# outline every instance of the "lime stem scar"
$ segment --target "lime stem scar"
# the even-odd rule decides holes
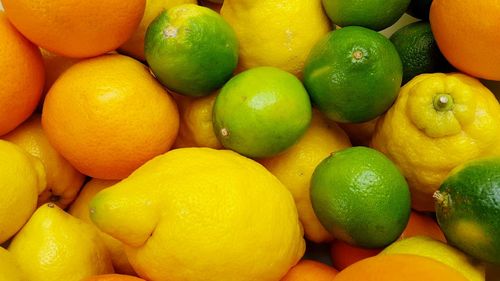
[[[435,96],[434,95],[433,103],[434,109],[438,111],[448,111],[452,109],[454,105],[454,102],[452,96],[448,94],[439,94]]]
[[[363,52],[361,50],[357,50],[353,52],[352,55],[354,59],[359,60],[363,58]]]

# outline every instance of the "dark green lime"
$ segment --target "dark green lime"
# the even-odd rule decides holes
[[[397,96],[402,80],[402,64],[397,51],[392,43],[386,38],[377,32],[363,27],[350,26],[329,33],[314,46],[310,53],[305,65],[303,81],[315,106],[330,119],[338,122],[349,123],[358,123],[368,121],[384,113],[392,104]]]
[[[408,222],[410,213],[410,194],[406,180],[395,165],[383,154],[374,149],[359,146],[345,149],[335,153],[325,159],[316,167],[311,180],[311,200],[314,211],[323,226],[336,238],[351,244],[363,247],[375,248],[387,246],[398,238],[405,228]]]
[[[470,255],[484,261],[500,265],[500,157],[489,157],[470,161],[454,169],[435,193],[436,211],[438,222],[448,242]]]
[[[451,67],[444,57],[441,53],[433,36],[429,22],[420,21],[406,25],[394,33],[390,38],[391,41],[396,48],[400,56],[403,66],[403,83],[407,82],[417,75],[424,73],[445,72],[449,71]]]

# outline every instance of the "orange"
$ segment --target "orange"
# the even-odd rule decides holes
[[[74,0],[1,0],[9,19],[19,31],[36,44],[43,48],[61,55],[72,57],[91,57],[111,51],[123,44],[134,33],[142,18],[145,7],[145,0],[108,0],[104,1],[98,0],[88,0],[84,1]]]
[[[120,55],[106,55],[79,62],[64,72],[51,88],[45,99],[42,116],[42,125],[50,142],[75,168],[84,174],[101,179],[122,179],[150,159],[169,150],[176,137],[179,125],[179,114],[174,101],[149,72],[147,67],[132,58]]]
[[[43,49],[40,49],[41,52],[45,69],[45,82],[44,93],[47,93],[50,88],[59,76],[67,69],[81,59],[70,58],[58,55]]]
[[[42,93],[44,82],[44,70],[42,57],[38,48],[21,35],[9,22],[5,16],[4,13],[0,12],[0,70],[2,74],[2,79],[0,79],[0,87],[1,91],[0,98],[0,136],[5,134],[12,130],[28,118],[36,108]]]
[[[430,13],[430,18],[431,28],[439,48],[447,60],[458,69],[470,75],[480,78],[492,80],[500,80],[500,50],[498,47],[500,44],[500,36],[498,36],[498,28],[500,25],[500,0],[463,0],[459,1],[453,0],[434,0],[431,6]]]
[[[330,252],[333,265],[336,269],[341,270],[360,260],[377,255],[383,248],[378,248],[372,249],[354,246],[340,240],[334,240],[331,246]],[[421,235],[427,236],[441,241],[446,242],[444,235],[436,221],[431,217],[415,211],[411,211],[408,223],[398,240],[399,240],[414,236]]]
[[[53,202],[62,208],[66,208],[76,197],[86,177],[80,173],[65,159],[59,154],[49,142],[42,128],[40,114],[33,114],[28,120],[6,135],[1,138],[18,145],[30,154],[39,158],[45,167],[47,183],[47,188],[38,196],[38,207],[44,203]]]
[[[376,255],[383,250],[380,248],[366,248],[354,246],[340,240],[334,240],[331,246],[330,251],[333,266],[338,270],[342,270],[347,267],[359,261]]]
[[[410,215],[409,221],[405,229],[401,235],[400,239],[408,238],[409,237],[422,235],[427,236],[446,243],[446,239],[437,222],[430,216],[414,211],[412,211]]]
[[[312,260],[304,260],[306,259],[300,261],[288,271],[286,275],[280,281],[330,281],[334,280],[335,276],[337,275],[338,271],[330,266],[320,262]]]
[[[396,254],[392,255],[380,255],[368,258],[358,262],[341,271],[336,277],[335,281],[399,281],[403,280],[408,281],[439,281],[443,280],[450,281],[466,281],[467,279],[460,273],[454,269],[438,261],[428,258],[415,255]]]
[[[106,274],[102,275],[99,275],[93,276],[83,280],[84,281],[144,281],[146,280],[136,277],[127,275],[115,274]]]

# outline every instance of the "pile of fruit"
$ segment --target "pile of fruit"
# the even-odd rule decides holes
[[[373,281],[412,280],[483,281],[500,280],[500,103],[492,90],[500,79],[500,0],[125,0],[0,0],[0,188],[0,281],[309,281]],[[316,248],[328,249],[328,257],[314,257]],[[397,26],[403,16],[412,23]]]

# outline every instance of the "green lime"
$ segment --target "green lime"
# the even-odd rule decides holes
[[[215,134],[224,147],[231,149],[243,155],[251,157],[267,157],[275,155],[283,151],[297,142],[307,129],[311,121],[312,111],[309,97],[300,80],[288,72],[272,67],[257,67],[243,72],[235,76],[224,85],[215,101],[213,109],[213,122]]]
[[[467,162],[451,171],[434,196],[436,204],[436,213],[439,224],[448,242],[468,254],[481,260],[495,264],[500,264],[500,157],[488,157]]]
[[[327,0],[322,0],[323,6],[328,16],[332,22],[341,27],[352,26],[361,26],[378,31],[386,28],[394,24],[405,12],[411,0]]]
[[[408,224],[411,206],[410,194],[407,183],[397,167],[384,155],[376,150],[366,147],[359,146],[345,149],[335,153],[325,159],[316,167],[311,180],[311,199],[313,208],[322,225],[336,238],[354,245],[369,248],[385,247],[397,239]]]
[[[191,96],[202,96],[210,94],[214,90],[221,87],[232,75],[238,61],[238,42],[235,32],[230,26],[219,14],[208,8],[192,4],[186,4],[173,7],[161,13],[148,27],[145,39],[145,57],[151,69],[160,82],[168,88],[180,94]]]
[[[402,80],[402,65],[401,60],[393,44],[381,34],[367,28],[351,26],[331,32],[318,42],[311,51],[305,65],[303,80],[314,104],[321,111],[331,120],[344,123],[359,123],[371,120],[385,112],[392,104],[397,96]]]
[[[444,57],[441,53],[433,36],[429,22],[418,21],[407,25],[396,31],[390,38],[391,41],[396,48],[400,56],[403,66],[403,83],[407,82],[416,76],[423,73],[444,72],[450,70],[451,67]]]
[[[406,12],[410,15],[416,18],[424,20],[429,20],[429,15],[430,7],[432,3],[432,0],[411,0]]]

